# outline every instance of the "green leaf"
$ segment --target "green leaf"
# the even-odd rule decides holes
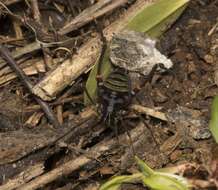
[[[147,177],[145,176],[143,177],[143,181],[142,179],[144,185],[149,187],[153,190],[189,190],[188,184],[186,180],[182,177],[172,174],[165,173],[159,172],[155,172],[154,174]]]
[[[142,180],[144,185],[149,187],[154,190],[188,190],[188,184],[186,180],[182,177],[173,174],[161,172],[157,172],[153,170],[144,162],[136,156],[135,158],[138,166],[139,166],[140,170],[143,174],[143,178]]]
[[[89,94],[93,101],[94,102],[96,102],[97,92],[97,83],[96,79],[98,67],[98,63],[97,62],[93,68],[90,73],[86,84],[86,88]],[[108,76],[112,69],[112,66],[109,60],[109,49],[108,47],[104,56],[102,65],[101,66],[101,74],[104,80],[107,76]],[[87,105],[91,103],[91,101],[88,97],[86,93],[84,93],[84,101],[85,105]]]
[[[127,25],[127,29],[145,33],[152,37],[158,37],[171,26],[173,22],[175,22],[184,10],[188,4],[189,0],[160,0],[155,3],[151,5],[146,7],[135,16]]]
[[[100,190],[119,190],[122,184],[122,183],[126,183],[137,182],[139,181],[152,190],[189,190],[189,186],[187,180],[184,178],[180,176],[169,173],[163,172],[158,172],[153,170],[144,162],[140,159],[137,157],[135,157],[136,162],[140,169],[141,173],[137,173],[132,175],[124,176],[118,176],[113,178],[101,186]]]
[[[149,6],[145,6],[145,8],[140,11],[134,18],[130,18],[130,21],[129,21],[124,29],[128,29],[140,32],[143,32],[147,34],[151,37],[158,37],[174,22],[175,22],[178,17],[179,17],[186,7],[189,1],[190,0],[160,0],[155,3]],[[86,88],[90,96],[94,102],[96,102],[97,92],[97,83],[96,79],[97,71],[98,64],[95,64],[95,65],[90,73],[89,77],[86,84]],[[102,72],[101,73],[101,74],[104,80],[105,79],[111,71],[113,69],[109,60],[109,47],[107,51],[105,54],[103,63],[101,67]],[[84,100],[85,105],[86,105],[91,103],[89,99],[85,93]]]
[[[137,173],[132,175],[128,175],[118,176],[113,178],[101,186],[99,190],[118,190],[121,186],[124,183],[128,183],[135,182],[141,179],[143,175],[141,173]]]
[[[147,165],[147,164],[136,156],[135,155],[135,159],[138,166],[140,170],[143,174],[145,176],[149,176],[154,174],[154,171],[148,166]]]
[[[215,96],[212,102],[211,111],[211,117],[209,125],[210,130],[217,144],[218,142],[218,96]]]

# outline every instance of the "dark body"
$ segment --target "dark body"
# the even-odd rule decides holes
[[[112,71],[106,79],[98,84],[98,93],[99,103],[101,104],[102,116],[101,120],[107,125],[112,126],[110,125],[115,125],[115,123],[118,117],[117,115],[119,115],[120,111],[125,110],[131,102],[132,97],[131,92],[131,82],[128,75],[124,69],[117,68],[113,71]]]

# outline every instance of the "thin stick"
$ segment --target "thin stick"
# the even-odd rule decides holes
[[[7,48],[0,44],[0,53],[2,57],[9,65],[12,70],[16,73],[18,77],[33,96],[38,103],[41,107],[49,121],[54,127],[60,127],[60,125],[56,117],[53,113],[49,106],[48,107],[47,103],[42,100],[38,97],[33,94],[32,89],[33,86],[32,86],[31,82],[25,74],[18,66]]]
[[[76,102],[74,101],[78,102],[82,102],[83,98],[83,95],[76,95],[78,96],[66,97],[68,98],[58,100],[49,104],[49,105],[54,106],[58,106],[58,105],[67,103],[72,102]],[[40,107],[39,105],[31,105],[33,106],[29,106],[24,109],[24,112],[28,112],[37,111],[41,108]]]
[[[41,17],[38,5],[38,1],[36,0],[32,0],[30,1],[31,5],[34,19],[36,20],[36,22],[40,23],[40,17]]]
[[[70,21],[57,32],[61,35],[64,35],[68,33],[76,30],[80,28],[86,24],[91,22],[96,19],[106,14],[111,11],[120,7],[128,3],[128,0],[115,0],[117,1],[112,0],[108,1],[109,0],[100,0],[102,1],[98,1],[97,3],[81,12],[81,13],[74,18]]]
[[[134,104],[130,106],[130,109],[136,112],[145,114],[161,120],[164,121],[169,121],[167,117],[167,114],[164,113],[156,110],[152,108],[142,106],[140,105]]]
[[[0,187],[1,190],[11,190],[15,189],[20,186],[39,176],[43,174],[44,172],[44,163],[41,162],[33,166],[30,166],[22,172],[16,176],[12,179],[11,179],[5,184],[4,184],[1,186]]]
[[[65,163],[45,174],[40,176],[26,184],[23,185],[16,189],[19,190],[34,190],[40,188],[41,188],[47,184],[61,177],[66,176],[78,169],[89,163],[89,162],[93,160],[89,158],[85,155],[82,155],[78,157]],[[87,152],[88,155],[95,155],[96,157],[95,156],[96,159],[103,155],[110,150],[116,147],[115,140],[116,139],[110,139],[110,140],[103,142],[101,142],[96,145]],[[136,127],[135,129],[131,130],[131,136],[135,138],[140,135],[142,131],[142,127]],[[120,136],[121,142],[126,141],[126,135],[124,134]]]

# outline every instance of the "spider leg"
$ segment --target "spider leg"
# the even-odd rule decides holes
[[[111,119],[111,114],[108,114],[107,119],[107,121],[109,122],[105,123],[106,127],[110,127],[108,128],[112,129],[113,132],[116,138],[118,146],[119,144],[120,146],[119,139],[118,131],[118,127],[117,123],[118,125],[118,120],[117,119],[113,120],[113,122],[111,122],[112,120]]]
[[[131,133],[130,135],[128,128],[127,130],[126,125],[124,121],[121,121],[122,125],[124,128],[127,135],[128,136],[130,145],[132,152],[133,155],[137,155],[136,154],[133,144],[133,141],[131,137]]]
[[[119,140],[118,129],[118,124],[117,126],[118,122],[116,118],[115,120],[113,128],[113,130],[115,134],[117,141],[118,144],[120,144]]]
[[[143,115],[139,115],[140,119],[141,119],[145,126],[149,131],[154,142],[159,152],[161,153],[160,147],[159,144],[156,139],[154,135],[153,136],[153,132],[149,125],[142,116]]]
[[[174,80],[175,78],[176,80],[176,76],[173,70],[173,67],[169,69],[168,69],[162,64],[157,65],[166,73],[170,74],[173,78],[171,81],[170,86]]]

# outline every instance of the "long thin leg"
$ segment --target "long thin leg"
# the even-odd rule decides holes
[[[172,69],[173,67],[169,69],[166,68],[163,64],[159,64],[159,67],[165,72],[171,75],[172,75],[173,79],[171,81],[170,86],[174,80],[176,77],[176,76]]]
[[[159,152],[161,152],[160,149],[159,145],[155,137],[154,137],[152,129],[150,127],[143,117],[141,115],[139,116],[146,127],[149,131],[153,140],[156,145],[157,148]]]
[[[116,120],[115,125],[113,128],[115,134],[118,144],[121,144],[119,143],[119,139],[118,130],[117,122]]]
[[[122,126],[124,127],[125,131],[126,132],[129,139],[130,145],[133,155],[137,155],[136,154],[133,144],[133,141],[131,137],[131,135],[126,127],[125,122],[124,125],[122,120]]]

